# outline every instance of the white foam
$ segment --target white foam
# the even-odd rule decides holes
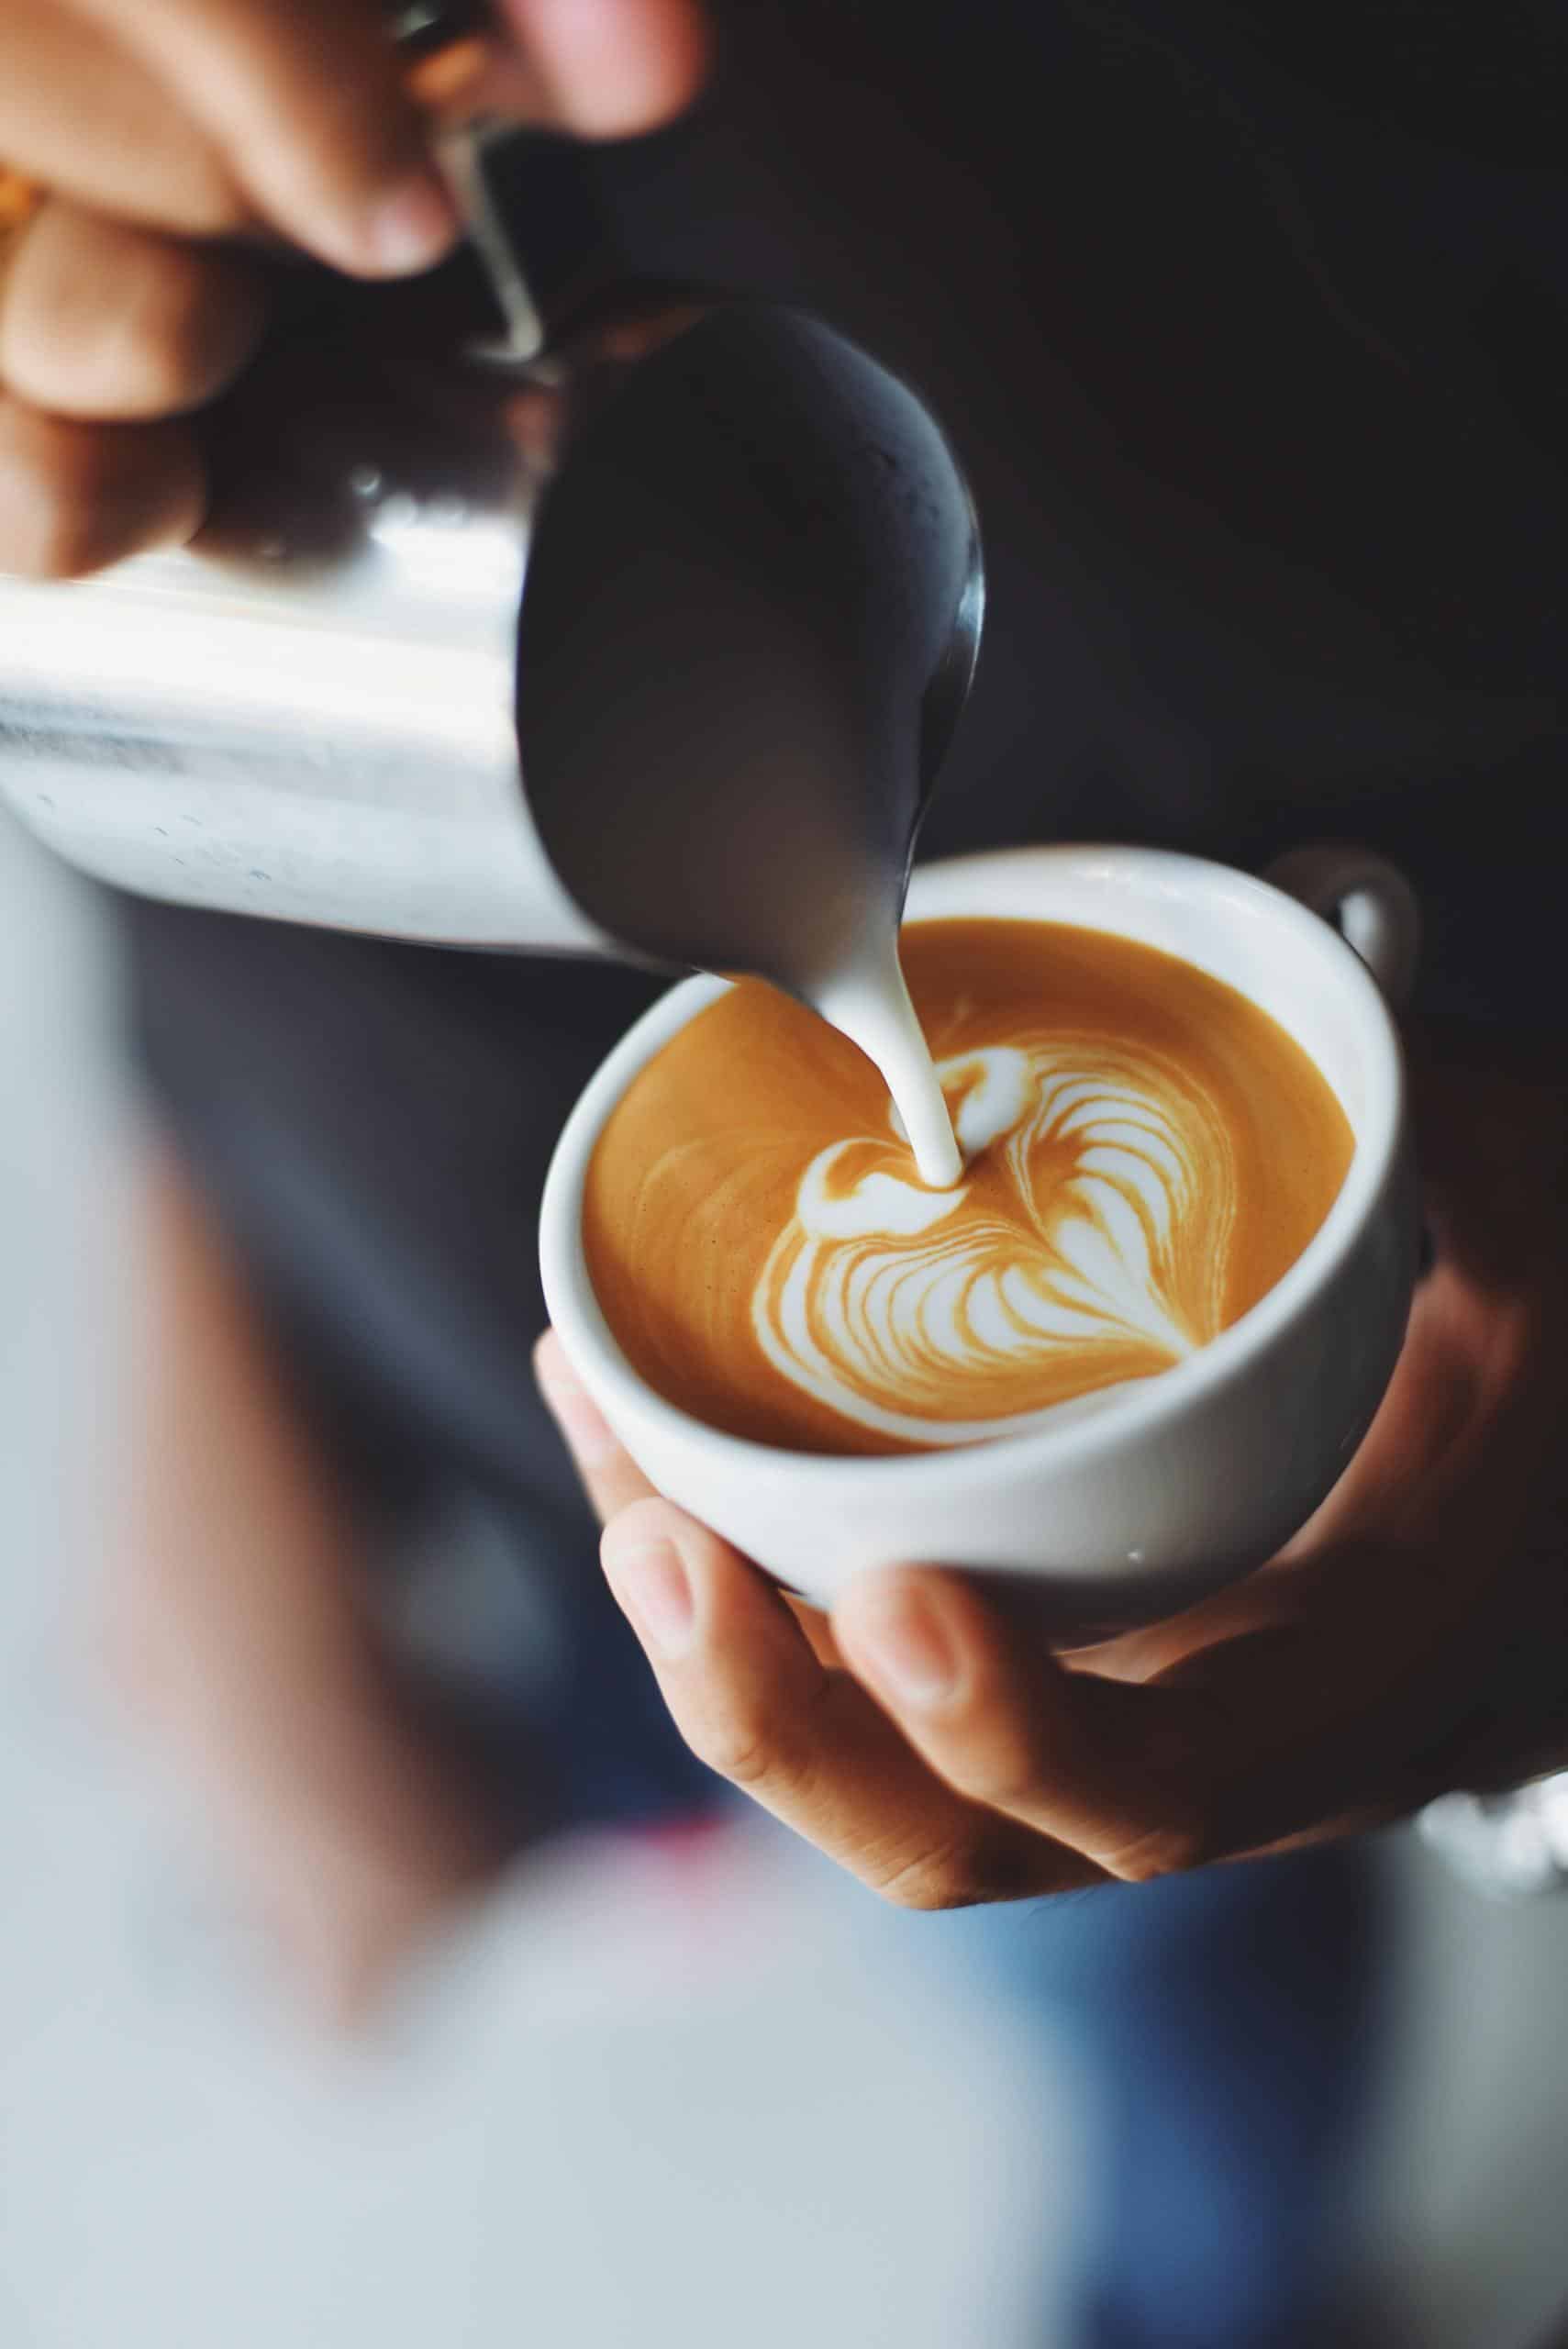
[[[753,1299],[753,1329],[771,1363],[791,1382],[862,1428],[928,1443],[962,1442],[1037,1423],[1062,1404],[994,1417],[951,1417],[965,1393],[1003,1376],[1027,1392],[1031,1374],[1059,1373],[1068,1353],[1082,1355],[1089,1385],[1097,1350],[1136,1342],[1159,1364],[1178,1362],[1217,1332],[1231,1169],[1222,1127],[1194,1090],[1173,1086],[1164,1068],[1123,1052],[1100,1067],[1061,1047],[1005,1045],[974,1050],[940,1063],[936,1072],[966,1152],[994,1149],[1012,1195],[1003,1217],[971,1207],[972,1184],[935,1192],[890,1159],[840,1188],[846,1152],[876,1147],[877,1136],[849,1138],[818,1153],[803,1173],[791,1220],[776,1239]],[[1176,1297],[1172,1256],[1199,1199],[1209,1209],[1207,1302],[1196,1313]],[[1051,1198],[1035,1196],[1037,1151],[1048,1141],[1055,1167],[1069,1144],[1072,1163]]]

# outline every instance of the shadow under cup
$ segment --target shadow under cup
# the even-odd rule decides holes
[[[704,977],[679,985],[634,1027],[594,1077],[564,1129],[547,1181],[541,1217],[541,1266],[546,1302],[577,1371],[620,1440],[659,1491],[719,1531],[783,1583],[826,1605],[856,1572],[914,1561],[968,1566],[1029,1592],[1060,1631],[1089,1633],[1171,1613],[1264,1562],[1325,1498],[1369,1427],[1399,1356],[1416,1272],[1418,1214],[1399,1046],[1391,1011],[1368,967],[1328,922],[1278,888],[1226,868],[1166,852],[1073,847],[1015,850],[930,865],[914,875],[907,910],[911,919],[972,918],[1065,922],[1152,945],[1229,984],[1270,1015],[1309,1055],[1339,1100],[1355,1141],[1348,1173],[1322,1226],[1273,1289],[1195,1355],[1159,1375],[1059,1406],[1045,1427],[973,1445],[884,1457],[826,1456],[777,1449],[713,1430],[665,1400],[633,1370],[612,1336],[590,1284],[580,1231],[584,1176],[605,1119],[642,1065],[724,988]],[[1311,852],[1281,868],[1328,910],[1334,866],[1313,870]],[[1386,936],[1401,924],[1396,874],[1377,911]],[[1363,863],[1354,883],[1362,909],[1379,891],[1377,869]]]

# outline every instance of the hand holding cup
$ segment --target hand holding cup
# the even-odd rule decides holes
[[[1083,1652],[1054,1653],[1029,1606],[943,1566],[896,1564],[851,1580],[828,1616],[788,1600],[731,1545],[654,1492],[614,1435],[554,1336],[540,1349],[540,1379],[606,1524],[605,1569],[695,1752],[879,1893],[905,1908],[939,1909],[1164,1873],[1311,1842],[1401,1817],[1449,1789],[1502,1787],[1568,1763],[1568,1582],[1562,1571],[1568,1483],[1560,1436],[1560,1398],[1568,1383],[1567,1070],[1522,1055],[1507,1073],[1458,1041],[1430,1037],[1413,1052],[1412,1094],[1436,1260],[1418,1289],[1403,1353],[1366,1442],[1311,1521],[1263,1568],[1164,1622]]]

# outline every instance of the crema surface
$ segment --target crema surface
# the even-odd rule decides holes
[[[593,1286],[623,1352],[651,1386],[708,1423],[762,1442],[822,1453],[894,1452],[984,1441],[1030,1429],[1071,1399],[1160,1374],[1210,1341],[1271,1288],[1317,1231],[1341,1184],[1354,1146],[1348,1122],[1320,1072],[1275,1022],[1232,989],[1159,951],[1068,925],[984,919],[912,924],[903,934],[904,967],[966,1158],[962,1181],[946,1191],[921,1183],[878,1074],[857,1050],[806,1010],[757,982],[739,985],[681,1031],[640,1073],[605,1125],[585,1185],[584,1241]]]

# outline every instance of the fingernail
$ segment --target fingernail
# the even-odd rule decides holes
[[[618,1440],[588,1393],[560,1364],[559,1356],[539,1367],[537,1376],[540,1393],[577,1463],[592,1466],[618,1450]]]
[[[390,277],[412,274],[433,266],[450,250],[462,228],[451,196],[433,170],[423,166],[374,206],[366,221],[363,237],[367,263]]]
[[[892,1596],[879,1604],[874,1613],[856,1625],[853,1641],[854,1654],[892,1697],[910,1707],[931,1707],[951,1697],[959,1681],[960,1661],[949,1631],[937,1611],[918,1596],[911,1593]]]
[[[616,1595],[647,1648],[659,1661],[674,1661],[689,1647],[695,1615],[690,1586],[677,1549],[668,1542],[643,1542],[622,1549],[612,1531],[606,1536],[603,1550],[605,1570]]]

